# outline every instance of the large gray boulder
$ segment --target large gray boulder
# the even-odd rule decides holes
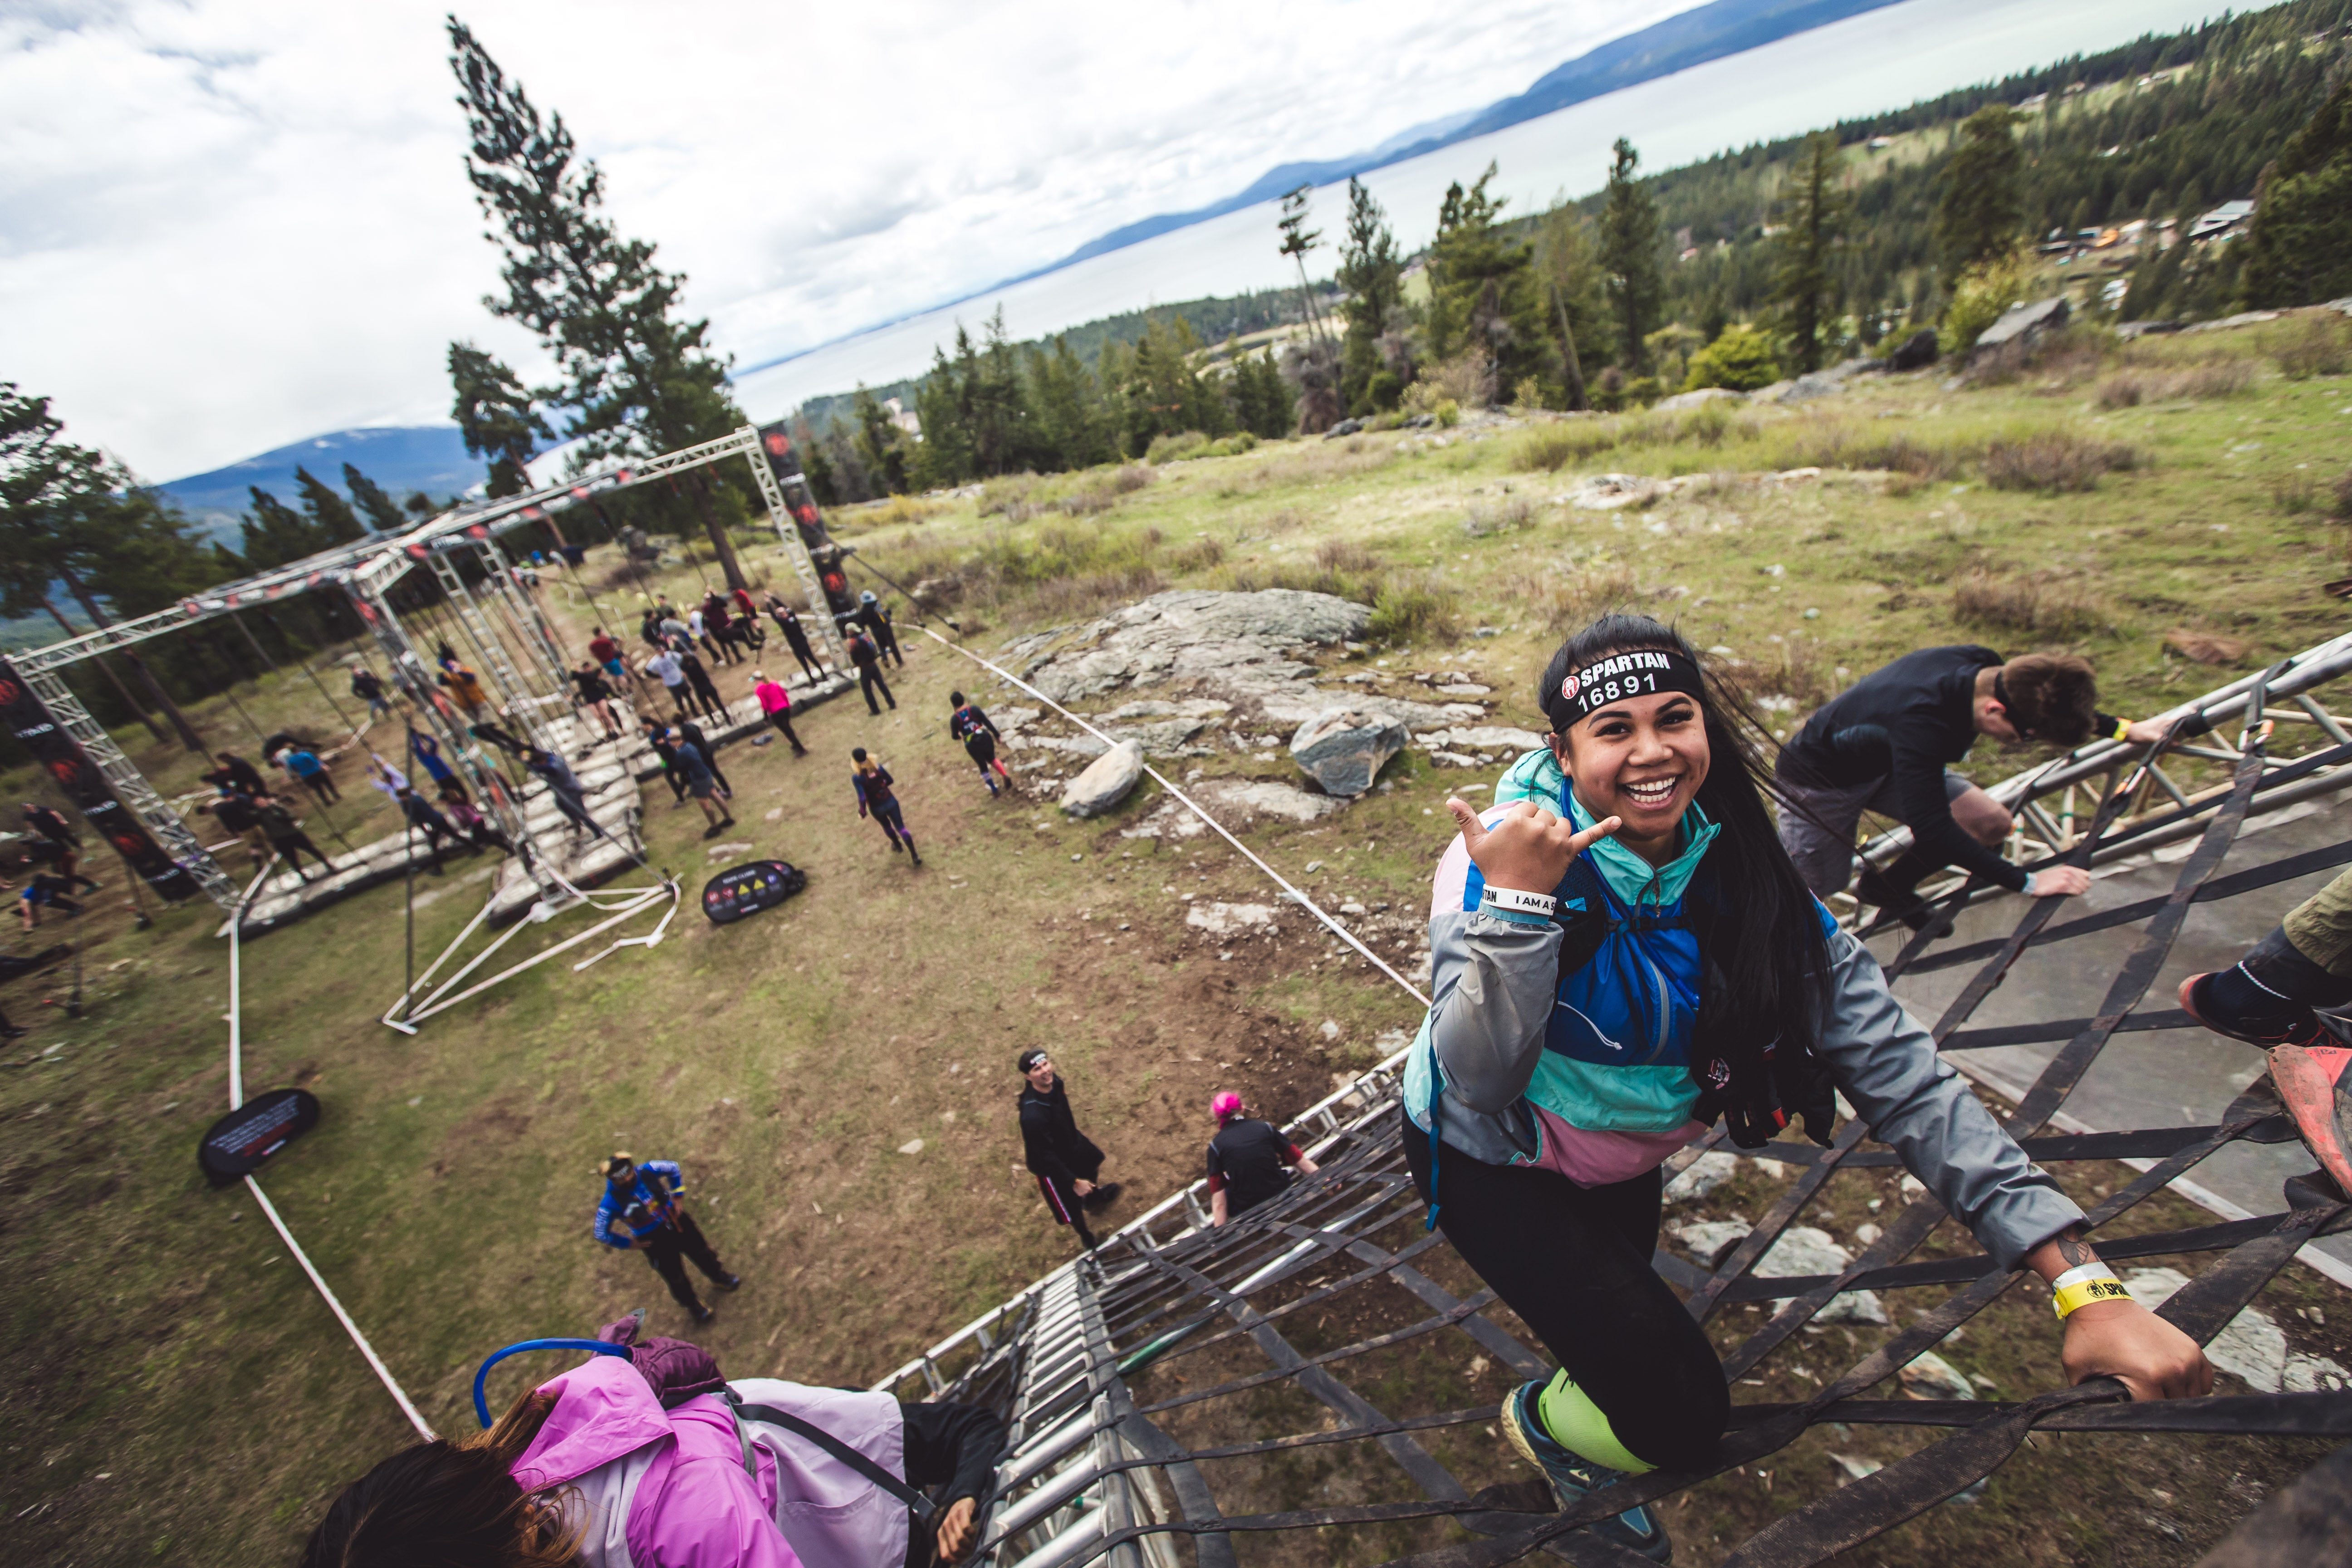
[[[2028,341],[2044,331],[2065,324],[2071,310],[2067,300],[2062,296],[2013,307],[1979,333],[1973,346],[1977,352],[1990,350],[2013,342]]]
[[[1326,710],[1299,727],[1289,746],[1295,763],[1334,797],[1349,797],[1368,792],[1381,767],[1406,746],[1409,737],[1405,726],[1394,719],[1359,708],[1336,708]]]
[[[1142,743],[1129,739],[1109,749],[1067,784],[1059,802],[1061,810],[1074,817],[1086,818],[1100,816],[1117,807],[1132,789],[1141,775],[1144,755]]]
[[[1886,357],[1887,369],[1895,372],[1907,372],[1924,368],[1934,363],[1938,356],[1938,343],[1934,329],[1922,328],[1906,339]]]
[[[1679,412],[1697,409],[1713,404],[1739,405],[1748,401],[1745,393],[1721,387],[1706,387],[1674,395],[1662,399],[1652,406],[1658,412]]]

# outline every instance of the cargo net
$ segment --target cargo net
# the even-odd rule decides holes
[[[1554,1370],[1541,1349],[1424,1220],[1403,1160],[1392,1062],[1318,1129],[1321,1173],[1221,1228],[1154,1240],[1148,1226],[1129,1228],[900,1373],[899,1392],[981,1401],[1005,1413],[1013,1439],[989,1505],[982,1558],[999,1567],[1236,1568],[1244,1560],[1494,1568],[1539,1552],[1581,1564],[1646,1562],[1582,1526],[1738,1468],[1759,1477],[1814,1426],[1893,1425],[1943,1434],[1812,1499],[1780,1497],[1780,1516],[1730,1551],[1727,1562],[1792,1567],[1823,1561],[1979,1486],[2036,1431],[2352,1436],[2352,1393],[2294,1392],[2134,1404],[2105,1378],[2021,1399],[1898,1396],[1897,1375],[1998,1303],[2029,1303],[2052,1339],[2046,1287],[1975,1251],[1934,1199],[1895,1185],[1899,1159],[1849,1119],[1825,1149],[1790,1137],[1752,1152],[1780,1163],[1785,1183],[1754,1227],[1709,1269],[1660,1250],[1654,1264],[1715,1339],[1735,1396],[1730,1424],[1710,1468],[1632,1477],[1566,1510],[1499,1436],[1497,1395]],[[2352,1207],[2320,1171],[2285,1182],[2281,1211],[2242,1220],[2126,1235],[2133,1210],[2231,1142],[2290,1143],[2298,1134],[2265,1074],[2212,1124],[2084,1134],[2047,1131],[2052,1118],[2117,1031],[2194,1027],[2184,1012],[2140,1008],[2192,904],[2243,895],[2352,861],[2352,843],[2254,865],[2235,851],[2249,816],[2310,793],[2310,783],[2352,761],[2332,716],[2305,756],[2273,757],[2258,686],[2238,745],[2204,740],[2210,783],[2191,792],[2157,770],[2185,768],[2180,732],[2153,755],[2113,763],[2066,832],[2078,865],[2098,854],[2194,839],[2168,894],[2060,922],[2064,900],[2033,901],[2006,938],[1938,949],[1933,923],[1886,964],[1891,975],[1968,964],[1974,973],[1932,1028],[1939,1047],[2065,1041],[2004,1120],[2031,1156],[2059,1173],[2072,1162],[2136,1159],[2154,1165],[2088,1206],[2089,1233],[2105,1259],[2198,1257],[2202,1266],[2158,1310],[2202,1344],[2224,1328],[2307,1241],[2352,1226]],[[2021,1028],[1964,1030],[1971,1015],[2027,952],[2132,923],[2144,926],[2095,1016]],[[1885,1194],[1875,1239],[1835,1274],[1762,1278],[1757,1263],[1842,1178]],[[1866,1342],[1849,1329],[1856,1291],[1887,1294],[1879,1342],[1841,1372],[1823,1358]],[[1740,1402],[1767,1373],[1812,1390],[1795,1402]],[[1689,1168],[1724,1138],[1721,1127],[1668,1163],[1669,1177]],[[2339,1461],[2304,1480],[2352,1500]],[[1310,1530],[1347,1537],[1292,1544],[1282,1535]],[[1979,889],[1958,886],[1942,901],[1955,910]],[[2294,1549],[2245,1561],[2297,1561]]]

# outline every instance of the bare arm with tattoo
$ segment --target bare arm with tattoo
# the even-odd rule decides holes
[[[2135,1401],[2204,1395],[2211,1391],[2213,1372],[2197,1343],[2179,1329],[2128,1299],[2091,1301],[2066,1317],[2062,1360],[2071,1384],[2105,1374],[2120,1379]],[[2048,1284],[2073,1268],[2100,1261],[2095,1252],[2074,1226],[2029,1251],[2024,1261]]]

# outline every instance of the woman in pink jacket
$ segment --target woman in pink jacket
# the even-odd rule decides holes
[[[792,700],[785,688],[766,677],[763,672],[755,671],[751,677],[752,689],[761,704],[763,714],[792,745],[795,755],[806,755],[805,750],[792,729],[791,717]]]
[[[751,1378],[723,1384],[706,1357],[709,1377],[670,1389],[665,1410],[657,1365],[642,1371],[625,1357],[599,1355],[522,1396],[489,1431],[471,1440],[423,1442],[381,1463],[338,1498],[307,1544],[303,1568],[384,1568],[423,1563],[463,1568],[888,1568],[961,1559],[977,1543],[976,1502],[989,1489],[1003,1429],[992,1414],[964,1405],[902,1405],[894,1396]],[[908,1505],[807,1438],[761,1419],[738,1420],[729,1393],[746,1408],[764,1406],[815,1426],[892,1476],[924,1482],[939,1460],[922,1449],[954,1449],[949,1502],[937,1518],[935,1540],[914,1537]],[[659,1357],[677,1342],[656,1340],[635,1353]]]

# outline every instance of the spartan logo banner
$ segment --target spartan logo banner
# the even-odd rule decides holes
[[[93,759],[63,727],[8,660],[0,657],[0,721],[60,788],[86,820],[123,858],[135,872],[166,899],[178,902],[202,891],[194,878],[168,855],[139,816],[119,798]]]

